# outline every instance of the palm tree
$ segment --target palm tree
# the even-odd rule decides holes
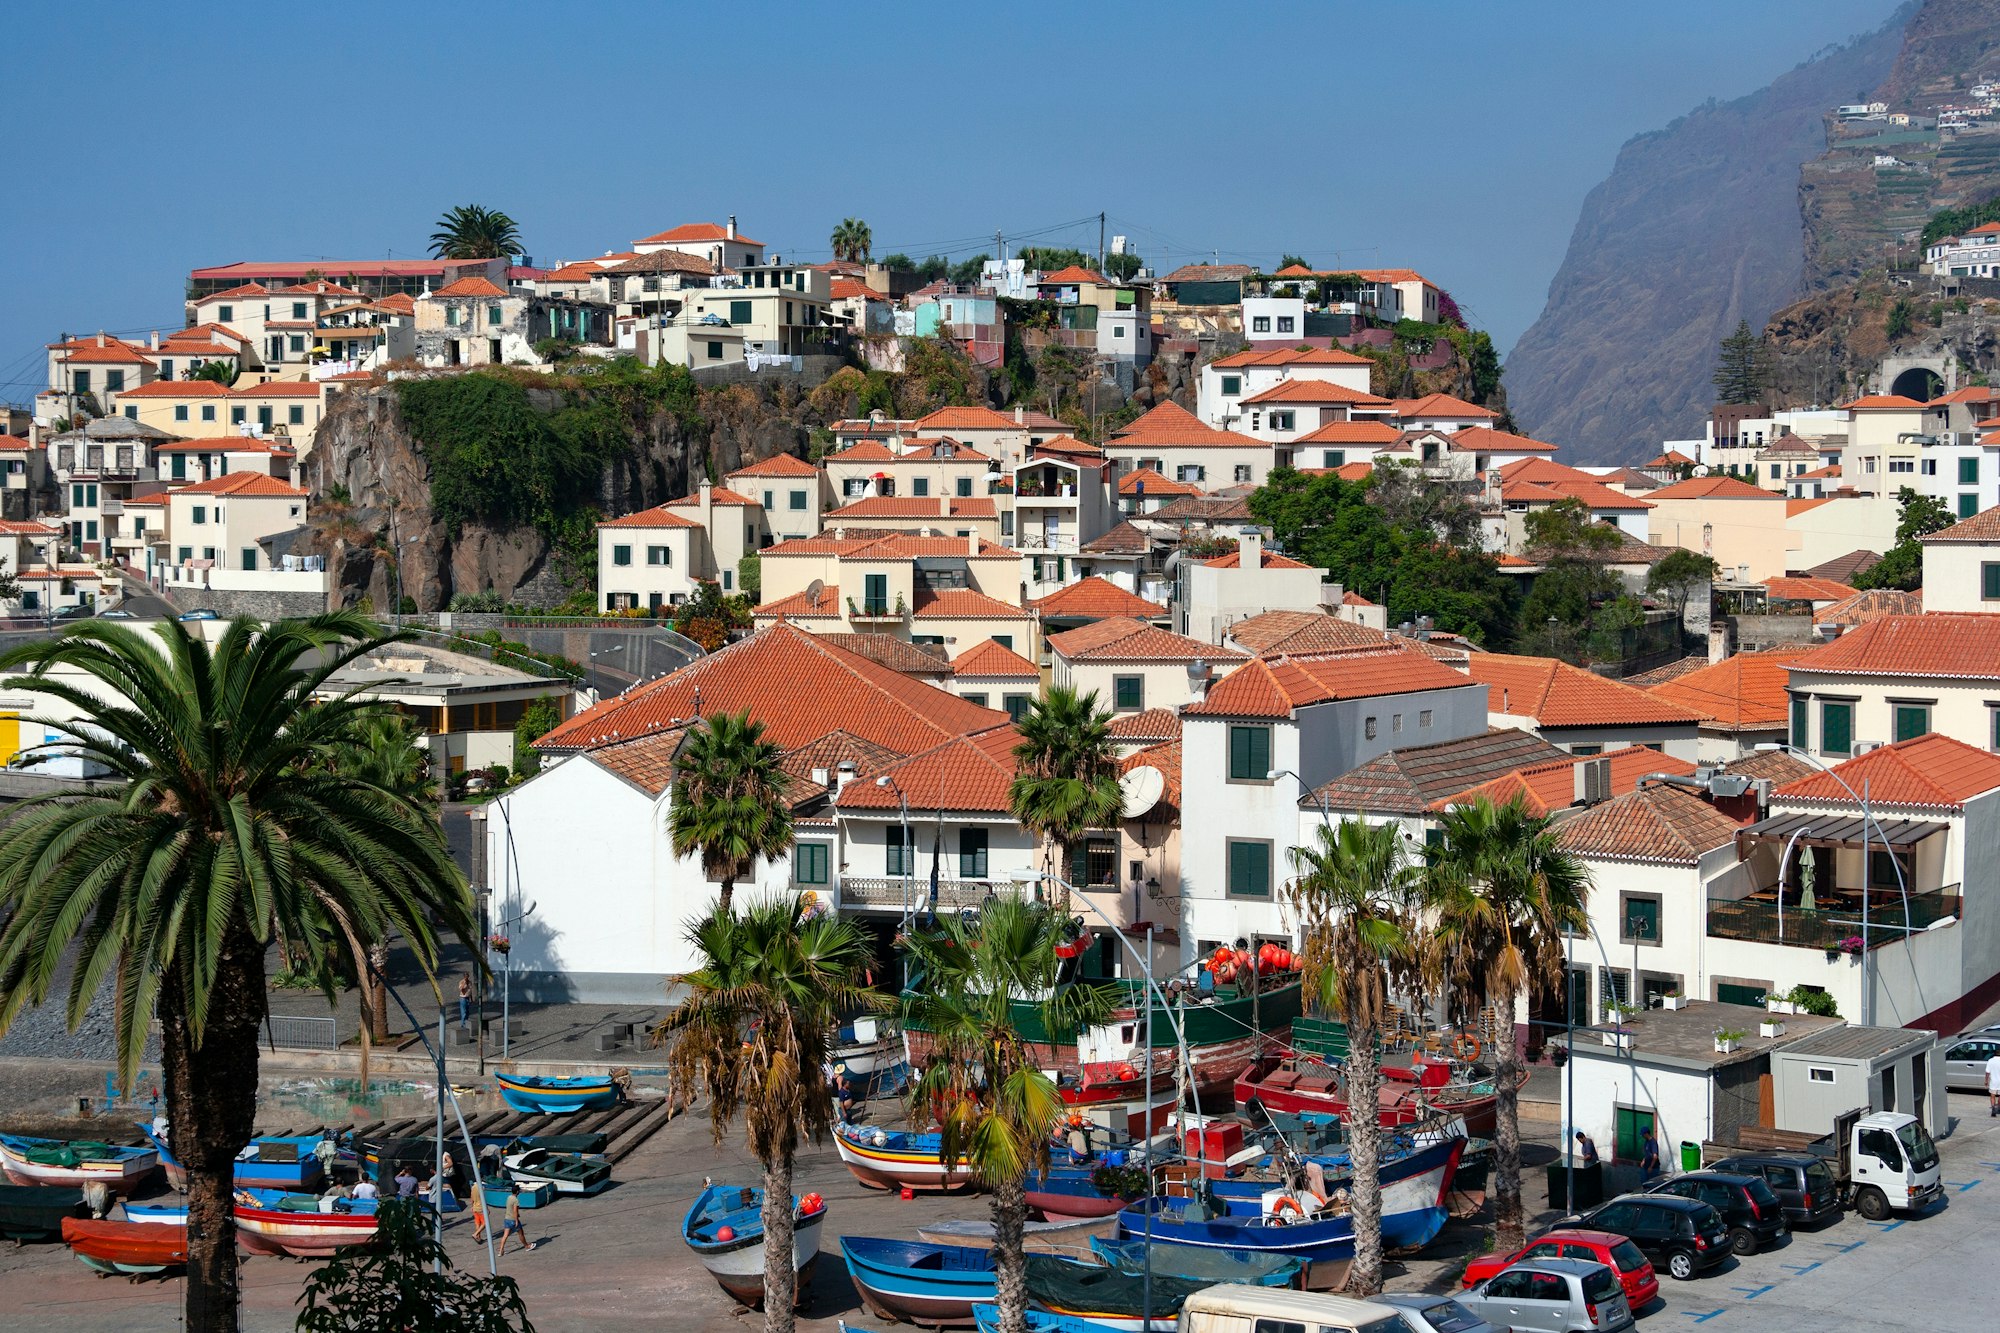
[[[850,217],[842,220],[833,231],[830,238],[834,259],[853,262],[866,262],[872,250],[872,231],[865,221]]]
[[[438,791],[428,750],[422,745],[415,723],[399,713],[381,707],[356,714],[349,742],[340,749],[334,761],[345,776],[377,786],[436,817]],[[387,972],[390,941],[384,936],[370,942],[369,975],[361,979],[362,1006],[372,1042],[387,1041]]]
[[[1123,794],[1119,784],[1119,759],[1109,731],[1110,714],[1099,708],[1095,690],[1081,695],[1070,687],[1055,687],[1033,702],[1018,726],[1022,739],[1013,752],[1018,766],[1009,791],[1012,814],[1024,828],[1053,844],[1059,853],[1061,869],[1067,879],[1078,880],[1073,864],[1074,851],[1090,829],[1116,825],[1123,813]]]
[[[73,1027],[108,976],[115,986],[114,1026],[122,1079],[133,1077],[153,1018],[159,1019],[172,1151],[188,1168],[190,1239],[184,1327],[206,1333],[237,1328],[237,1273],[231,1200],[232,1160],[253,1132],[258,1076],[258,1034],[266,1011],[265,954],[274,939],[327,975],[336,956],[361,966],[369,942],[397,931],[429,971],[438,958],[429,912],[466,941],[476,935],[474,904],[434,818],[397,795],[326,762],[350,741],[360,701],[313,699],[334,673],[382,641],[367,618],[344,612],[260,627],[244,619],[229,625],[213,648],[171,620],[151,635],[108,622],[83,623],[54,641],[23,645],[0,656],[0,670],[29,669],[6,682],[68,706],[61,749],[101,765],[125,783],[115,794],[54,795],[21,803],[0,826],[0,1031],[49,995],[59,970],[70,967],[66,1016]]]
[[[1055,949],[1070,934],[1068,918],[1042,904],[1011,897],[990,897],[975,918],[949,917],[905,940],[913,983],[904,993],[902,1018],[906,1028],[929,1034],[933,1049],[912,1088],[912,1120],[926,1116],[942,1126],[941,1161],[965,1164],[974,1180],[991,1191],[1001,1333],[1025,1333],[1025,1177],[1048,1169],[1050,1139],[1065,1111],[1055,1085],[1032,1061],[1014,1021],[1014,996],[1039,997],[1043,1029],[1052,1036],[1106,1021],[1114,1008],[1114,989],[1087,983],[1057,984],[1062,961]]]
[[[669,825],[675,856],[700,855],[706,878],[721,883],[718,910],[729,912],[737,879],[754,872],[758,858],[770,859],[792,847],[792,821],[785,799],[791,777],[779,767],[780,747],[763,739],[763,724],[752,720],[747,711],[740,715],[714,714],[690,732],[675,759],[675,777],[671,789]]]
[[[507,213],[477,205],[456,206],[441,216],[431,237],[430,253],[435,257],[449,259],[483,259],[504,258],[520,253],[522,246],[518,225]]]
[[[1349,1107],[1377,1106],[1381,1071],[1376,1043],[1388,1014],[1390,989],[1415,982],[1414,917],[1421,901],[1422,877],[1405,854],[1401,827],[1346,820],[1336,830],[1322,825],[1316,845],[1292,849],[1298,878],[1290,894],[1300,922],[1305,992],[1316,1009],[1340,1014],[1347,1029],[1349,1053],[1345,1067]],[[1351,1191],[1355,1253],[1346,1291],[1364,1297],[1380,1291],[1382,1267],[1380,1164],[1382,1134],[1378,1116],[1363,1114],[1351,1118],[1353,1186]]]
[[[663,1032],[677,1095],[708,1092],[715,1143],[721,1144],[726,1127],[741,1113],[750,1151],[763,1168],[765,1326],[769,1333],[790,1333],[795,1323],[796,1275],[793,1266],[793,1157],[802,1139],[821,1143],[833,1120],[832,1098],[823,1073],[841,1015],[878,1003],[864,985],[870,959],[865,937],[854,923],[825,916],[805,918],[796,897],[754,904],[739,917],[721,904],[711,915],[689,925],[688,936],[702,959],[699,969],[680,978],[690,995],[671,1015]]]
[[[1451,1000],[1454,1012],[1464,1022],[1490,1004],[1498,1020],[1494,1067],[1497,1094],[1494,1173],[1496,1238],[1503,1251],[1524,1243],[1518,1104],[1519,1049],[1512,1030],[1517,1006],[1531,985],[1553,983],[1562,977],[1564,933],[1587,926],[1586,901],[1591,886],[1589,874],[1578,859],[1559,844],[1549,816],[1532,814],[1519,796],[1498,807],[1487,798],[1447,811],[1442,820],[1442,842],[1432,850],[1428,869],[1435,909],[1433,974]]]
[[[234,385],[239,377],[239,367],[234,361],[224,360],[204,361],[187,376],[190,381],[207,381],[217,383],[226,387]]]

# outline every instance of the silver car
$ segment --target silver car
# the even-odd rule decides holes
[[[1456,1296],[1457,1302],[1489,1323],[1524,1333],[1612,1333],[1633,1328],[1633,1317],[1617,1274],[1605,1264],[1587,1260],[1540,1259],[1519,1263]]]
[[[1454,1296],[1438,1295],[1381,1293],[1369,1299],[1397,1309],[1411,1333],[1497,1333],[1493,1325],[1466,1308]]]
[[[1944,1055],[1946,1085],[1949,1091],[1987,1093],[1986,1061],[2000,1051],[2000,1031],[1987,1029],[1979,1032],[1963,1034],[1951,1040]]]

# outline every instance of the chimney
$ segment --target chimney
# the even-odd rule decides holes
[[[939,497],[939,512],[941,517],[949,518],[951,514],[951,497],[948,491],[942,491]]]
[[[96,346],[101,349],[107,345],[105,333],[101,330],[96,333]]]
[[[710,480],[703,478],[698,487],[698,498],[700,517],[703,527],[712,533],[713,486]]]
[[[1025,424],[1025,406],[1017,406],[1014,413],[1016,425],[1020,425]]]
[[[842,760],[837,766],[835,773],[835,790],[836,796],[857,776],[856,765],[852,760]]]
[[[1261,546],[1261,531],[1254,527],[1245,527],[1238,530],[1238,549],[1240,557],[1240,569],[1249,570],[1262,569]]]
[[[976,530],[970,530],[967,535],[967,557],[977,557],[980,553],[980,538]]]
[[[1710,664],[1720,663],[1731,655],[1730,639],[1731,631],[1730,621],[1719,618],[1710,621],[1708,632],[1708,660]]]
[[[737,221],[735,215],[729,215],[726,230],[726,237],[730,240],[735,240],[737,236]]]
[[[160,336],[158,330],[153,330],[149,336],[149,350],[158,351],[160,344]]]

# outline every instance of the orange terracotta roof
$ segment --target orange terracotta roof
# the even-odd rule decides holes
[[[1541,727],[1687,724],[1701,720],[1697,712],[1553,658],[1477,653],[1469,657],[1469,678],[1488,687],[1488,708],[1491,713],[1533,718]]]
[[[1094,461],[1101,461],[1103,457],[1102,447],[1081,441],[1070,435],[1065,434],[1042,442],[1033,446],[1034,453]]]
[[[1039,671],[1035,664],[1011,649],[990,638],[962,652],[950,664],[953,675],[960,678],[1039,679]]]
[[[712,486],[708,489],[711,505],[761,507],[758,501],[726,487]],[[697,492],[665,503],[669,508],[699,508],[702,497],[699,489]]]
[[[1387,647],[1388,637],[1379,631],[1322,612],[1273,609],[1238,621],[1228,627],[1227,639],[1236,646],[1260,656],[1284,654],[1305,654]]]
[[[0,535],[52,536],[61,534],[61,528],[26,520],[0,520]]]
[[[1178,404],[1168,401],[1157,406],[1114,434],[1113,439],[1119,449],[1191,447],[1244,447],[1268,450],[1272,447],[1270,443],[1208,426]]]
[[[1370,282],[1395,284],[1405,282],[1420,282],[1430,286],[1437,286],[1416,271],[1407,268],[1353,270],[1357,275]]]
[[[1260,554],[1260,567],[1264,569],[1277,569],[1300,570],[1313,567],[1285,555],[1265,549]],[[1240,550],[1202,562],[1208,568],[1241,568],[1241,554]]]
[[[576,715],[543,737],[537,746],[552,750],[583,750],[667,728],[699,714],[748,712],[765,725],[767,737],[786,749],[796,748],[834,731],[833,720],[862,739],[909,755],[955,736],[1004,723],[1006,715],[979,707],[823,640],[783,621],[702,658],[663,678],[637,686]]]
[[[1926,405],[1934,407],[1944,405],[1962,403],[1986,403],[2000,400],[2000,391],[1989,386],[1977,385],[1968,385],[1948,394],[1943,395],[1932,400]]]
[[[1901,395],[1870,395],[1855,399],[1840,406],[1845,410],[1853,411],[1858,410],[1923,410],[1926,404]]]
[[[1557,828],[1558,843],[1576,855],[1594,858],[1694,866],[1704,854],[1730,844],[1742,825],[1693,793],[1660,783],[1627,793],[1562,822]]]
[[[830,461],[841,463],[872,462],[917,464],[940,461],[990,462],[992,457],[948,437],[907,441],[901,452],[881,440],[862,440],[829,456]],[[940,457],[938,451],[941,446],[948,450]]]
[[[1781,600],[1826,602],[1838,601],[1855,594],[1859,590],[1831,579],[1795,576],[1769,578],[1765,583],[1768,600]]]
[[[1466,427],[1449,436],[1454,451],[1554,453],[1558,450],[1558,445],[1487,427]]]
[[[1531,482],[1545,485],[1556,482],[1573,483],[1596,483],[1597,479],[1593,475],[1544,457],[1533,457],[1515,460],[1499,468],[1503,482]]]
[[[1838,804],[1855,803],[1847,788],[1860,792],[1865,780],[1871,805],[1961,810],[1966,800],[2000,787],[2000,756],[1934,732],[1919,737],[1880,747],[1836,765],[1829,774],[1817,772],[1777,789],[1773,795],[1791,800],[1808,800]]]
[[[1348,404],[1386,405],[1388,400],[1328,381],[1312,379],[1288,378],[1242,400],[1245,405],[1260,405],[1269,403]]]
[[[1529,765],[1432,803],[1433,812],[1472,803],[1482,796],[1501,806],[1519,797],[1531,814],[1542,815],[1570,808],[1575,802],[1575,766],[1588,761],[1582,756]],[[1694,773],[1695,765],[1643,746],[1629,746],[1598,757],[1608,761],[1611,791],[1615,796],[1634,791],[1642,778],[1655,772],[1684,776]]]
[[[1038,285],[1068,285],[1087,284],[1108,285],[1104,276],[1090,269],[1072,265],[1042,276]]]
[[[309,494],[306,490],[262,473],[236,472],[187,486],[175,488],[171,493],[178,495],[187,494],[262,497],[304,498]]]
[[[145,349],[138,345],[114,338],[106,338],[103,346],[99,346],[94,337],[72,339],[66,343],[49,344],[48,349],[62,354],[59,358],[60,364],[79,365],[108,364],[145,365],[150,363]]]
[[[1928,544],[1944,544],[1957,543],[1988,544],[2000,542],[2000,507],[1994,507],[1977,513],[1950,526],[1919,537],[1920,542]]]
[[[1277,270],[1272,277],[1314,277],[1321,276],[1319,272],[1299,263],[1293,263]]]
[[[876,560],[905,560],[926,557],[968,557],[968,540],[963,537],[924,537],[914,532],[902,533],[876,531],[868,534],[841,538],[833,528],[815,537],[797,538],[763,549],[761,558],[814,557],[833,556],[843,559]],[[978,540],[978,558],[1019,559],[1019,552],[982,539]]]
[[[1373,462],[1354,462],[1343,464],[1332,469],[1308,467],[1297,467],[1297,471],[1305,475],[1322,475],[1330,472],[1346,481],[1364,483],[1372,479],[1375,470]]]
[[[182,342],[197,342],[213,344],[217,338],[247,346],[250,340],[246,336],[224,324],[209,322],[181,328],[163,338],[163,351],[166,345]]]
[[[381,308],[403,314],[414,314],[414,297],[408,293],[394,293],[378,298],[374,304]]]
[[[728,473],[727,477],[818,477],[819,471],[810,463],[789,454],[778,454],[751,464],[740,467]]]
[[[1017,423],[1012,415],[989,408],[972,406],[939,408],[913,422],[915,433],[932,432],[950,432],[956,430],[1002,430],[1017,431],[1026,429],[1026,423]]]
[[[869,287],[863,282],[843,277],[835,277],[829,284],[830,295],[833,300],[859,299],[866,301],[888,301],[888,296]]]
[[[1542,483],[1519,480],[1503,481],[1500,494],[1503,502],[1529,504],[1555,504],[1568,497],[1564,493]]]
[[[1817,497],[1813,498],[1804,498],[1786,499],[1786,514],[1788,518],[1811,510],[1831,502],[1834,497]]]
[[[1065,618],[1085,616],[1095,618],[1115,617],[1158,618],[1167,615],[1167,608],[1132,594],[1101,576],[1090,576],[1029,603],[1045,617]]]
[[[305,397],[322,397],[322,386],[316,382],[296,381],[269,381],[258,385],[239,386],[231,390],[233,396],[241,398]]]
[[[204,305],[211,302],[269,295],[270,289],[259,283],[251,282],[211,294],[200,298],[197,304]]]
[[[1499,413],[1448,394],[1434,393],[1415,399],[1399,399],[1394,401],[1397,415],[1402,418],[1434,417],[1450,420],[1466,419],[1485,420],[1498,420]]]
[[[1584,482],[1572,481],[1554,481],[1542,484],[1562,495],[1578,500],[1592,510],[1641,511],[1654,507],[1648,500],[1621,493],[1593,480]]]
[[[43,447],[24,438],[8,435],[0,435],[0,452],[18,452],[36,449]]]
[[[1169,478],[1153,468],[1140,468],[1119,476],[1118,491],[1120,495],[1138,495],[1143,484],[1145,494],[1170,496],[1199,495],[1203,493],[1198,486]]]
[[[793,619],[824,619],[837,620],[841,618],[841,603],[838,585],[823,585],[815,598],[809,599],[807,591],[802,590],[789,596],[761,604],[754,608],[753,615],[762,620],[782,616]]]
[[[1919,615],[1923,611],[1921,594],[1891,588],[1867,590],[1820,608],[1814,612],[1813,619],[1816,624],[1854,625],[1888,616]]]
[[[1114,739],[1125,743],[1159,741],[1179,737],[1181,733],[1180,715],[1176,710],[1167,708],[1152,708],[1138,712],[1117,714],[1107,728]]]
[[[1250,367],[1317,365],[1373,365],[1369,358],[1337,348],[1290,347],[1241,351],[1208,364],[1219,369],[1237,369]]]
[[[913,610],[914,618],[1015,619],[1029,619],[1029,612],[1021,607],[965,587],[916,592]]]
[[[597,528],[699,528],[700,524],[683,516],[670,512],[665,506],[656,506],[650,509],[603,521],[597,524]]]
[[[434,298],[497,298],[506,296],[506,292],[486,278],[474,276],[460,279],[429,293]]]
[[[1842,475],[1841,464],[1831,464],[1804,472],[1787,479],[1793,481],[1831,478]]]
[[[895,785],[878,787],[874,781],[850,782],[834,799],[839,809],[901,811],[906,801],[909,810],[1005,813],[1011,811],[1010,790],[1018,765],[1013,752],[1022,739],[1010,722],[989,729],[953,738],[881,770]]]
[[[1128,520],[1119,523],[1104,534],[1079,548],[1079,553],[1112,556],[1144,555],[1152,549],[1152,539]]]
[[[1074,629],[1050,635],[1046,642],[1053,653],[1071,661],[1241,661],[1246,655],[1164,630],[1136,618],[1108,617]]]
[[[1872,675],[2000,679],[2000,616],[1977,613],[1932,613],[1885,617],[1863,623],[1794,662],[1794,670]]]
[[[1742,653],[1649,687],[1649,693],[1702,715],[1706,724],[1727,731],[1760,730],[1783,727],[1789,719],[1788,666],[1811,649],[1802,645],[1760,652]]]
[[[1665,468],[1694,465],[1696,460],[1676,451],[1670,450],[1656,457],[1642,465],[1649,468]]]
[[[1779,500],[1783,497],[1776,492],[1766,490],[1733,477],[1711,475],[1681,481],[1652,492],[1649,497],[1652,501],[1695,499],[1738,499]]]
[[[1328,422],[1312,432],[1298,438],[1292,443],[1300,445],[1317,444],[1360,445],[1387,446],[1395,443],[1401,438],[1401,432],[1384,422],[1374,419]]]
[[[827,513],[826,520],[830,522],[854,522],[867,519],[896,518],[902,519],[937,518],[991,519],[997,515],[995,502],[987,497],[894,496],[862,497]],[[943,511],[940,504],[945,500],[949,500],[949,514]]]
[[[129,497],[123,501],[124,506],[129,508],[135,505],[148,506],[166,506],[168,502],[167,492],[162,491],[142,496]]]
[[[1295,709],[1329,701],[1464,687],[1470,683],[1462,673],[1423,657],[1391,648],[1384,651],[1252,659],[1210,687],[1205,698],[1184,708],[1184,715],[1213,716],[1290,717]]]
[[[583,260],[563,265],[545,274],[542,280],[546,283],[582,283],[590,281],[603,267],[599,261]]]
[[[120,394],[120,399],[189,398],[229,397],[231,392],[229,387],[210,380],[157,380],[123,390]]]
[[[763,243],[739,234],[731,238],[726,227],[712,223],[696,223],[681,225],[635,241],[633,245],[648,244],[666,244],[723,241],[731,241],[737,244],[761,248]]]

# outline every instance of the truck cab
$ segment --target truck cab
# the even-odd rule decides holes
[[[1847,1160],[1843,1175],[1854,1207],[1870,1220],[1884,1219],[1890,1212],[1917,1211],[1943,1198],[1939,1153],[1926,1129],[1913,1115],[1879,1111],[1854,1118],[1850,1132],[1838,1140]]]

